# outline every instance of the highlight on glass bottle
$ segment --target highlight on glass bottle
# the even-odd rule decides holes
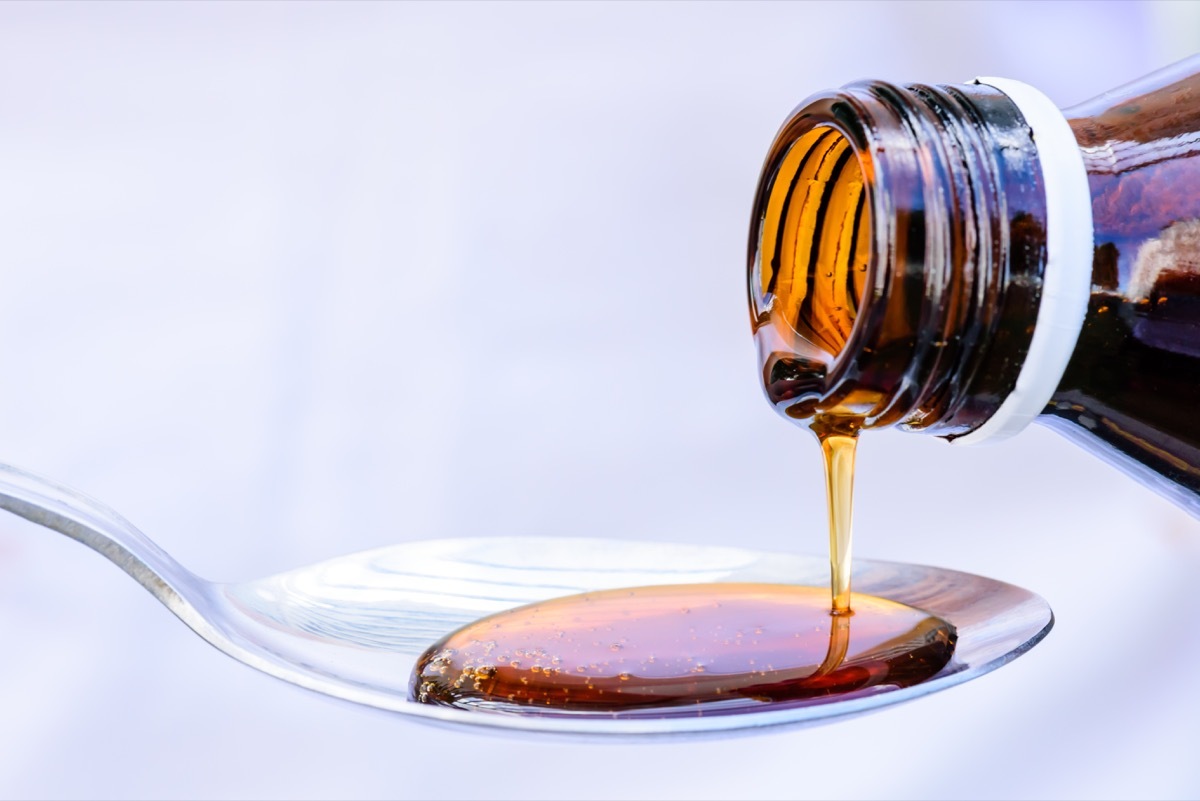
[[[805,425],[848,420],[861,429],[888,427],[970,441],[1012,434],[1037,416],[1200,515],[1200,420],[1192,412],[1200,400],[1200,60],[1199,55],[1061,113],[1034,88],[995,78],[955,87],[862,82],[811,97],[787,119],[769,149],[754,202],[748,254],[748,284],[751,318],[766,397],[780,413]]]

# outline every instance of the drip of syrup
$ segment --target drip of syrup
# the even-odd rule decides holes
[[[827,493],[831,579],[832,614],[842,615],[851,613],[852,520],[854,471],[859,426],[857,421],[831,420],[818,417],[811,426],[820,443],[824,463]]]

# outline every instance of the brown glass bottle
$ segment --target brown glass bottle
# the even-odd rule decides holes
[[[901,428],[970,442],[1011,435],[1037,417],[1124,468],[1199,515],[1200,506],[1200,345],[1200,56],[1060,113],[1033,88],[996,78],[956,87],[861,82],[808,99],[786,120],[767,156],[755,200],[749,247],[750,310],[767,397],[783,415],[809,425]]]

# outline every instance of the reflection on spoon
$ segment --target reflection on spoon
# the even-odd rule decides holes
[[[943,689],[986,673],[1025,652],[1049,632],[1053,618],[1043,599],[1017,587],[977,576],[942,569],[859,560],[852,576],[858,591],[918,608],[953,625],[959,637],[950,661],[933,678],[906,688],[884,682],[868,694],[797,706],[754,705],[737,714],[627,719],[489,714],[416,702],[409,697],[409,678],[419,655],[449,632],[496,612],[561,596],[625,587],[741,583],[778,583],[822,586],[828,579],[827,559],[733,548],[574,538],[482,538],[414,542],[337,558],[305,568],[242,584],[216,584],[191,574],[113,510],[63,486],[10,467],[0,466],[0,508],[73,538],[106,557],[141,584],[204,639],[227,654],[259,670],[314,691],[430,721],[555,734],[620,735],[693,735],[815,723],[860,713]]]

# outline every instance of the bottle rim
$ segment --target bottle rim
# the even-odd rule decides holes
[[[750,308],[767,397],[786,416],[800,420],[818,416],[854,419],[864,428],[897,426],[971,444],[1010,437],[1043,412],[1061,379],[1082,327],[1091,288],[1092,237],[1090,191],[1079,147],[1061,112],[1039,91],[1005,79],[983,79],[972,85],[902,87],[878,81],[862,82],[811,97],[795,109],[779,130],[764,162],[752,220],[749,259]],[[819,129],[832,129],[850,146],[864,176],[870,214],[870,264],[855,318],[839,349],[821,348],[794,325],[780,326],[772,292],[764,281],[778,273],[780,218],[789,207],[775,203],[780,177],[794,185],[789,152]],[[768,228],[773,245],[764,252]]]

